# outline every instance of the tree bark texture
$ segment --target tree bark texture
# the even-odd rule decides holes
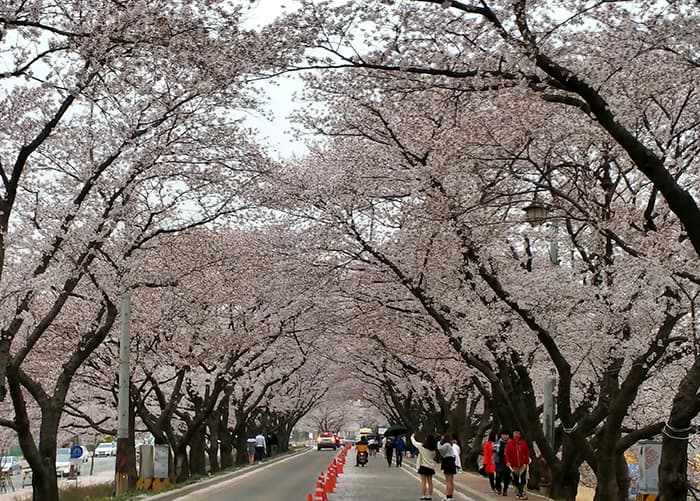
[[[670,501],[687,499],[689,485],[687,473],[688,450],[688,434],[691,430],[692,419],[700,412],[700,398],[697,393],[700,386],[700,357],[696,357],[695,362],[682,380],[674,397],[670,414],[663,436],[661,458],[659,470],[659,487],[660,501]]]

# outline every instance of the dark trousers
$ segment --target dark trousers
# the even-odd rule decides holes
[[[524,493],[524,489],[526,480],[526,471],[527,470],[523,469],[522,473],[513,472],[513,483],[517,490],[518,494],[522,495]]]
[[[508,469],[501,471],[496,471],[495,486],[496,490],[500,492],[506,492],[510,483],[511,473]]]
[[[396,466],[401,468],[403,456],[403,451],[396,451]]]
[[[496,489],[496,474],[494,473],[488,473],[488,476],[491,489],[494,490]]]
[[[255,450],[255,457],[256,461],[262,461],[264,455],[265,449],[264,447],[256,447]]]
[[[393,448],[386,448],[385,451],[387,462],[389,466],[391,466],[393,457]]]

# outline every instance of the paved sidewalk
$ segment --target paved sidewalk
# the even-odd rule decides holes
[[[343,475],[339,476],[335,493],[329,495],[329,501],[397,501],[418,500],[421,495],[420,479],[413,466],[407,466],[400,469],[395,467],[395,462],[390,468],[387,464],[385,457],[380,454],[369,459],[369,463],[364,467],[355,467],[355,452],[352,448],[348,453]],[[444,483],[435,482],[432,500],[439,501],[444,498]],[[464,494],[457,494],[454,499],[458,501],[481,501],[481,498],[474,498]]]
[[[510,486],[508,496],[504,497],[497,495],[491,491],[488,478],[475,474],[467,472],[461,472],[455,476],[455,500],[463,500],[467,499],[475,501],[493,501],[499,499],[515,499],[515,490],[513,486]],[[434,480],[436,487],[444,488],[444,476],[436,462],[436,473]],[[415,458],[405,457],[403,468],[415,472]],[[530,500],[544,501],[550,499],[528,491],[528,496]]]

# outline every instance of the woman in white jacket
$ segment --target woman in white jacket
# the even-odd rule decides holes
[[[412,434],[410,440],[419,453],[417,461],[418,470],[421,480],[422,495],[419,500],[432,500],[433,486],[433,475],[436,473],[434,468],[435,462],[436,440],[433,435],[428,434],[422,443],[418,442]]]

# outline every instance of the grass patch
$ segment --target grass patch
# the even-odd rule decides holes
[[[113,488],[112,483],[100,483],[102,484],[80,485],[75,485],[59,488],[59,497],[60,501],[102,501],[106,499],[112,499]],[[20,497],[15,497],[15,501],[32,501],[31,495]]]
[[[106,497],[111,497],[113,491],[113,487],[111,483],[105,483],[101,484],[97,484],[80,486],[70,486],[59,490],[59,497],[61,501],[96,501],[104,499]]]

